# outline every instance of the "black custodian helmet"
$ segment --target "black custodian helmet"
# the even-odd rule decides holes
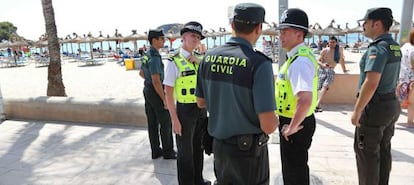
[[[286,10],[285,10],[281,16],[278,29],[282,29],[290,27],[293,28],[299,29],[305,31],[307,34],[309,26],[308,17],[306,13],[302,10],[297,8],[291,8]]]

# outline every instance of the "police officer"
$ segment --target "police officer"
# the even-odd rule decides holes
[[[164,81],[166,98],[169,112],[172,120],[173,130],[176,135],[177,150],[177,169],[178,181],[180,185],[197,185],[210,184],[209,182],[205,182],[202,175],[203,165],[203,159],[202,138],[205,128],[207,113],[206,109],[201,109],[197,107],[195,93],[197,78],[197,72],[202,55],[193,51],[200,45],[200,40],[204,39],[202,32],[202,24],[193,21],[185,24],[181,30],[182,42],[182,46],[179,51],[170,58],[167,65],[166,74]],[[174,94],[176,98],[176,104],[174,100]]]
[[[288,59],[280,69],[276,83],[276,96],[277,112],[280,122],[279,128],[280,138],[280,147],[282,166],[282,170],[284,185],[309,185],[308,151],[311,145],[316,123],[314,113],[317,101],[318,69],[318,64],[310,49],[304,44],[304,39],[308,32],[308,15],[301,9],[292,8],[287,10],[282,14],[279,26],[280,32],[280,41],[282,46],[287,52]]]
[[[391,139],[394,134],[395,122],[397,121],[401,111],[400,105],[395,95],[395,92],[400,70],[401,54],[399,44],[393,40],[391,35],[388,32],[393,20],[392,11],[388,8],[373,8],[366,11],[366,16],[362,19],[365,36],[374,40],[369,45],[367,50],[362,57],[360,61],[360,69],[359,94],[354,109],[351,120],[352,124],[356,126],[354,141],[354,148],[356,155],[359,181],[359,185],[369,185],[388,184],[392,161],[391,156]]]
[[[160,54],[159,49],[163,47],[165,39],[162,30],[158,29],[159,30],[150,30],[148,34],[148,39],[151,45],[150,49],[143,58],[143,64],[139,73],[144,79],[144,90],[143,90],[145,101],[145,108],[148,124],[148,131],[152,154],[152,160],[162,156],[166,159],[176,159],[176,154],[173,148],[173,141],[171,129],[171,120],[167,108],[162,82],[164,75],[164,65]],[[162,149],[161,150],[159,138],[160,134],[161,136]]]
[[[279,123],[275,113],[274,80],[271,59],[252,48],[261,34],[266,10],[262,6],[252,3],[243,3],[235,6],[232,25],[235,35],[224,45],[207,51],[200,65],[196,90],[197,102],[200,107],[206,107],[209,113],[208,132],[214,137],[213,142],[214,164],[217,180],[217,184],[235,184],[240,185],[269,184],[269,162],[267,144],[268,135],[274,131]]]

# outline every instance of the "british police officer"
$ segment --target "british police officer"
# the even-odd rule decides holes
[[[205,183],[202,174],[203,168],[203,159],[202,137],[205,130],[205,126],[207,117],[207,113],[206,109],[197,107],[195,93],[197,78],[197,72],[202,55],[193,51],[200,45],[200,41],[205,38],[202,34],[202,25],[194,20],[185,24],[180,32],[181,34],[182,45],[179,51],[170,58],[166,69],[166,73],[164,81],[166,98],[169,112],[172,120],[173,130],[176,135],[177,150],[177,171],[178,181],[180,185],[198,185],[211,184],[207,180]]]
[[[214,167],[217,180],[217,184],[223,185],[233,184],[242,185],[269,184],[269,162],[267,144],[268,135],[276,129],[278,122],[275,112],[274,81],[271,59],[252,48],[261,34],[266,10],[262,6],[252,3],[243,3],[235,6],[232,25],[235,35],[224,45],[207,51],[200,65],[196,91],[198,107],[206,107],[209,113],[208,132],[213,138]]]
[[[358,171],[359,185],[384,185],[388,184],[392,161],[391,156],[391,139],[394,134],[395,124],[401,112],[400,104],[395,95],[396,86],[399,76],[401,57],[401,51],[398,43],[393,40],[392,36],[388,33],[393,21],[392,11],[388,8],[373,8],[368,10],[363,20],[364,35],[373,40],[369,45],[367,50],[362,57],[360,61],[360,70],[359,93],[351,119],[352,124],[356,126],[354,138],[354,150],[356,154],[356,158]]]
[[[286,50],[288,58],[279,71],[278,77],[276,81],[276,96],[277,112],[280,122],[279,128],[280,138],[280,149],[282,165],[282,172],[284,185],[309,185],[308,151],[311,145],[316,123],[314,112],[317,103],[318,67],[317,61],[308,47],[304,44],[304,39],[308,32],[308,16],[303,10],[294,8],[283,11],[278,29],[280,30],[280,41],[282,48]]]
[[[148,40],[151,46],[149,50],[143,58],[143,64],[139,73],[144,79],[144,90],[143,90],[145,101],[145,108],[148,124],[148,132],[152,155],[153,160],[162,156],[166,159],[176,159],[176,154],[173,148],[173,141],[171,127],[171,120],[167,108],[162,82],[164,78],[164,66],[159,50],[164,44],[165,38],[162,30],[158,29],[156,30],[150,30],[148,34]],[[159,139],[161,135],[162,148],[160,147],[160,143]]]

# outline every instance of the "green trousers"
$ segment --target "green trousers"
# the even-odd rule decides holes
[[[145,100],[145,109],[147,118],[148,126],[148,131],[149,139],[153,156],[158,153],[162,152],[163,156],[168,156],[174,153],[173,148],[172,125],[170,116],[168,110],[164,108],[163,102],[153,88],[145,87],[143,91]],[[160,135],[161,137],[162,149],[160,146]]]

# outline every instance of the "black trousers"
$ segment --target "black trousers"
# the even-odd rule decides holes
[[[267,143],[258,148],[257,152],[247,151],[242,151],[235,140],[229,142],[228,140],[221,140],[214,138],[213,141],[214,167],[217,180],[217,185],[269,185],[269,161]]]
[[[192,103],[188,104],[177,103],[177,114],[181,124],[182,128],[182,136],[176,135],[176,140],[178,152],[177,155],[177,171],[178,181],[180,185],[200,185],[204,183],[202,172],[203,168],[204,157],[202,145],[202,137],[206,127],[203,125],[208,123],[206,121],[207,117],[207,113],[206,109],[199,109],[196,103]]]
[[[393,98],[381,101],[378,97],[374,97],[367,105],[362,113],[360,120],[360,127],[356,127],[354,138],[354,150],[356,154],[356,159],[358,171],[359,185],[388,185],[392,163],[391,150],[391,139],[394,134],[395,124],[400,114],[401,110],[399,101],[396,99],[394,94],[392,94]]]
[[[147,118],[149,139],[153,156],[158,153],[162,152],[163,156],[168,156],[174,153],[173,149],[172,126],[170,116],[168,110],[164,109],[163,103],[161,99],[152,87],[144,87],[143,91],[145,100],[145,109]],[[161,135],[162,149],[160,147],[160,137]]]
[[[308,162],[308,151],[311,145],[313,136],[315,131],[316,123],[314,115],[312,115],[305,118],[301,125],[304,127],[299,131],[289,137],[289,141],[286,141],[282,134],[281,130],[285,124],[290,124],[291,118],[279,116],[280,149],[282,166],[282,173],[283,177],[284,185],[309,185],[310,181],[309,180],[310,178]]]

